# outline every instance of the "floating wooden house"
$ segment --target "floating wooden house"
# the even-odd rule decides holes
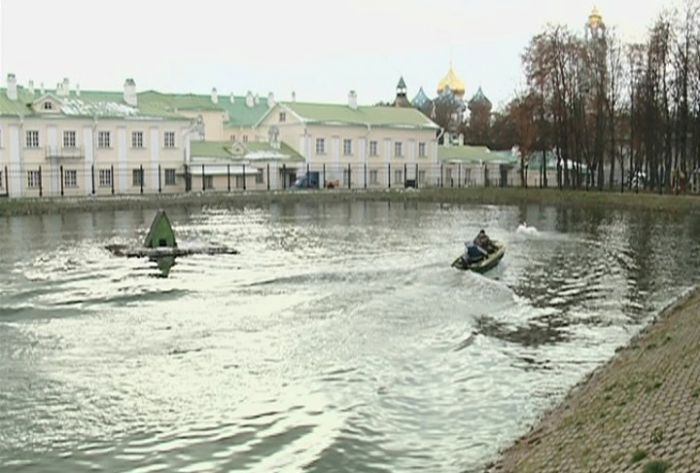
[[[152,223],[148,234],[143,245],[147,248],[162,248],[164,247],[173,248],[177,247],[175,236],[171,223],[165,211],[159,209]]]

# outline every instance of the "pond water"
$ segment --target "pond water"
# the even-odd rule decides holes
[[[197,471],[384,472],[406,471],[477,472],[566,394],[567,390],[610,356],[665,306],[698,281],[700,216],[538,207],[449,206],[427,203],[352,202],[295,204],[227,209],[169,208],[181,246],[208,243],[235,245],[241,255],[180,257],[171,268],[144,260],[113,258],[102,248],[109,243],[140,243],[155,212],[119,211],[0,219],[0,471],[193,472]],[[500,266],[486,275],[458,272],[449,265],[482,226],[508,247]],[[523,220],[539,230],[530,234],[516,231]]]

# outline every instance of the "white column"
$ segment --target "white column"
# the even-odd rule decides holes
[[[94,153],[93,132],[92,126],[87,126],[83,128],[83,139],[85,154],[85,178],[84,183],[86,195],[91,195],[93,183],[92,178],[92,168],[95,161]],[[97,187],[98,182],[95,182],[95,187]]]
[[[10,147],[9,164],[8,168],[9,174],[9,187],[8,192],[11,197],[21,197],[23,188],[22,184],[25,177],[23,174],[23,168],[21,160],[20,152],[22,144],[20,138],[20,128],[17,126],[10,126],[9,129]]]
[[[127,135],[126,128],[120,126],[117,131],[118,165],[116,172],[118,173],[118,184],[118,190],[122,193],[126,193],[128,180],[127,171]]]
[[[159,129],[155,127],[150,129],[150,143],[149,141],[151,160],[151,191],[156,194],[158,190],[158,182],[159,178],[158,171],[158,167],[160,155],[160,148],[161,146]]]

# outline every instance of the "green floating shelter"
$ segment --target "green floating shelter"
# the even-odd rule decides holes
[[[159,209],[152,223],[148,234],[143,245],[147,248],[159,248],[163,247],[176,248],[177,246],[174,232],[170,221],[165,211]]]

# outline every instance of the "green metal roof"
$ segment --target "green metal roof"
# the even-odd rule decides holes
[[[401,108],[382,106],[360,106],[355,109],[343,104],[304,103],[300,102],[284,102],[283,105],[309,123],[369,126],[379,126],[404,128],[419,128],[438,129],[439,127],[419,111],[412,108]]]
[[[281,141],[279,149],[266,142],[250,142],[246,143],[226,141],[193,141],[191,144],[191,156],[195,162],[214,159],[217,160],[238,161],[245,160],[273,160],[296,161],[304,161],[303,157],[293,149],[285,143]]]
[[[515,164],[515,158],[503,154],[499,152],[492,152],[485,146],[438,146],[438,157],[440,161],[447,162],[457,162],[473,164],[479,164],[483,163],[492,164]]]

